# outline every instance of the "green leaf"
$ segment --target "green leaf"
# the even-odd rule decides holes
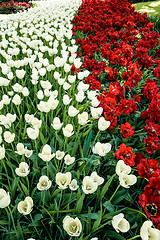
[[[22,228],[21,228],[19,220],[17,220],[17,235],[18,239],[24,239]]]
[[[81,212],[83,206],[83,202],[85,197],[85,194],[83,193],[77,202],[76,208],[76,212],[79,213]]]
[[[20,184],[26,196],[29,196],[29,192],[26,186],[20,181]]]
[[[48,162],[48,169],[49,173],[52,178],[55,178],[57,171],[57,170],[51,162]]]
[[[102,218],[102,208],[101,206],[101,210],[99,214],[98,218],[94,223],[92,230],[92,231],[96,231],[98,228],[101,222]]]
[[[40,139],[43,145],[45,145],[47,141],[44,137],[41,131],[39,133]]]
[[[83,153],[84,157],[87,157],[89,151],[92,138],[92,131],[90,131],[87,139],[84,143],[83,149]]]
[[[116,174],[114,174],[114,176],[113,174],[111,178],[110,176],[110,178],[104,186],[101,192],[101,200],[103,198],[107,191],[112,181]]]
[[[119,234],[114,231],[110,230],[105,230],[106,235],[108,238],[111,237],[111,239],[122,240],[127,240]]]

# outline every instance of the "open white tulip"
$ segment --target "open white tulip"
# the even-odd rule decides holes
[[[69,116],[72,117],[76,116],[79,112],[79,110],[78,110],[72,106],[69,106],[68,111]]]
[[[98,154],[100,156],[105,156],[111,149],[111,144],[109,143],[103,143],[97,142],[93,148],[92,150],[94,154]]]
[[[49,178],[46,176],[41,176],[37,185],[38,190],[43,191],[41,190],[46,190],[50,188],[52,183],[50,179],[49,181]]]
[[[153,223],[150,221],[145,221],[142,226],[140,230],[140,235],[142,239],[143,240],[160,240],[160,231],[158,229],[152,228]]]
[[[69,236],[77,237],[80,236],[82,229],[82,225],[80,221],[77,217],[75,219],[70,217],[71,216],[66,216],[63,220],[63,226],[64,230],[68,233]]]
[[[5,150],[4,145],[2,146],[0,146],[0,160],[4,158],[5,156]]]
[[[22,79],[24,78],[26,71],[22,69],[23,70],[16,70],[16,74],[17,78]]]
[[[63,159],[63,158],[65,154],[63,151],[58,150],[57,152],[56,150],[56,159],[60,160]]]
[[[3,137],[4,135],[4,140],[8,143],[12,143],[13,142],[15,137],[15,133],[12,133],[8,131],[5,131]]]
[[[77,190],[79,187],[76,180],[74,178],[69,185],[69,188],[73,191]]]
[[[92,174],[90,176],[93,180],[95,182],[99,185],[103,184],[104,180],[104,178],[100,177],[96,172],[92,172]]]
[[[9,191],[8,194],[4,189],[0,188],[0,208],[4,208],[8,206],[9,205],[11,200],[10,199]]]
[[[16,105],[20,105],[21,103],[21,97],[17,94],[15,94],[12,100],[12,102]]]
[[[63,124],[63,122],[61,123],[59,118],[57,117],[56,116],[53,120],[53,123],[50,125],[56,130],[60,130]]]
[[[80,125],[84,125],[88,123],[89,122],[88,117],[88,113],[86,112],[82,112],[84,113],[78,114],[78,122]]]
[[[18,204],[17,208],[20,213],[24,215],[28,215],[32,210],[33,206],[33,201],[31,197],[26,197],[24,201],[20,201]]]
[[[131,167],[125,164],[123,160],[119,160],[117,163],[116,168],[116,173],[118,176],[122,173],[129,174],[131,171]]]
[[[29,127],[28,129],[27,127],[27,133],[28,137],[32,139],[33,140],[37,139],[39,135],[39,129],[37,128],[34,129]]]
[[[41,153],[38,154],[39,157],[44,161],[50,161],[55,155],[55,153],[51,154],[51,147],[47,144],[45,145],[44,146]]]
[[[66,166],[67,165],[69,165],[75,162],[75,157],[71,157],[68,153],[64,158]]]
[[[16,174],[19,176],[24,177],[28,175],[30,170],[29,171],[29,167],[27,163],[25,162],[21,162],[19,165],[19,167],[15,169]]]
[[[32,127],[35,129],[37,128],[40,129],[41,128],[42,120],[40,120],[35,117],[31,120]]]
[[[124,214],[122,213],[119,214],[113,217],[112,221],[112,225],[116,231],[116,232],[120,233],[118,232],[126,232],[130,229],[130,225],[128,221],[124,218]]]
[[[91,114],[93,118],[94,119],[98,119],[102,113],[103,112],[103,108],[101,107],[96,108],[92,107],[90,108],[91,110]]]
[[[120,185],[125,188],[130,188],[130,186],[134,185],[137,181],[137,177],[135,175],[131,174],[130,175],[126,174],[123,172],[121,173],[120,173],[119,177]]]
[[[93,178],[88,176],[84,177],[82,185],[82,189],[85,194],[91,194],[97,190],[98,186],[97,182],[95,182]]]
[[[59,172],[59,173],[56,174],[56,182],[59,188],[60,189],[64,189],[68,188],[68,186],[71,182],[71,173],[70,172],[64,173]]]
[[[98,129],[101,131],[105,131],[110,125],[110,121],[106,121],[104,117],[100,117],[98,121]]]
[[[73,125],[71,124],[67,124],[66,127],[62,128],[64,136],[67,137],[69,137],[73,135],[74,133],[73,129]]]

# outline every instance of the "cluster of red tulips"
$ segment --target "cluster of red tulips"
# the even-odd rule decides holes
[[[130,166],[136,167],[140,176],[146,179],[147,183],[144,189],[143,194],[139,196],[139,203],[148,217],[155,223],[160,223],[160,176],[159,157],[160,145],[159,141],[160,131],[160,93],[158,84],[160,79],[160,52],[159,48],[160,42],[160,36],[158,32],[154,30],[154,24],[148,21],[146,12],[142,15],[136,11],[131,2],[127,0],[84,0],[78,12],[73,21],[73,33],[79,46],[78,55],[82,57],[83,61],[82,67],[90,71],[90,75],[85,79],[85,83],[90,84],[90,88],[98,92],[99,107],[103,107],[103,116],[112,123],[109,128],[112,134],[119,138],[119,144],[115,150],[115,155],[116,159],[123,159],[126,164]]]

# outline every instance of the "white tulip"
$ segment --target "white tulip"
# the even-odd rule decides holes
[[[15,94],[12,100],[12,102],[16,105],[20,105],[21,103],[21,99],[19,95],[17,94]]]
[[[64,84],[66,79],[64,78],[58,78],[58,83],[60,86]]]
[[[71,105],[68,109],[68,113],[70,117],[72,117],[76,116],[79,112],[79,110],[78,110],[72,106]]]
[[[55,96],[50,96],[48,100],[49,106],[50,106],[50,110],[55,110],[57,107],[59,103],[59,101],[58,100],[53,97]]]
[[[77,87],[78,91],[84,91],[88,90],[89,86],[89,84],[85,84],[81,81],[80,81]]]
[[[64,173],[62,173],[60,172],[56,174],[56,184],[58,185],[59,189],[64,189],[68,188],[68,186],[71,182],[71,173],[70,172]]]
[[[12,91],[8,91],[8,95],[10,96],[13,96],[14,94],[14,92]]]
[[[134,185],[137,181],[137,177],[136,176],[131,174],[131,175],[126,174],[123,172],[121,173],[120,173],[119,177],[120,185],[125,188],[130,188],[130,186]]]
[[[25,156],[28,158],[33,154],[33,150],[28,150],[27,147],[25,147],[24,152]]]
[[[79,72],[78,75],[78,79],[81,80],[84,78],[84,73],[83,72]]]
[[[105,156],[111,149],[111,144],[109,143],[103,143],[97,142],[93,148],[92,150],[94,154],[98,154],[100,156]]]
[[[54,78],[58,80],[59,77],[60,79],[60,75],[61,76],[59,72],[55,71],[54,74]]]
[[[92,107],[99,107],[97,106],[101,103],[100,102],[97,98],[98,97],[94,97],[93,99],[92,97],[91,103]]]
[[[74,133],[73,129],[73,125],[71,124],[67,124],[66,127],[62,128],[64,136],[67,137],[69,137],[73,135]]]
[[[37,185],[38,190],[42,191],[43,190],[47,190],[51,187],[52,183],[50,179],[49,181],[49,178],[46,176],[41,176]]]
[[[81,59],[80,61],[80,58],[77,58],[74,60],[74,64],[77,69],[81,67],[80,66],[82,65]]]
[[[45,76],[46,72],[46,68],[40,68],[38,71],[40,75],[41,76]]]
[[[36,128],[40,129],[42,124],[42,120],[40,120],[35,117],[31,120],[31,124],[34,129],[36,129]]]
[[[50,111],[51,104],[48,102],[40,101],[39,105],[38,103],[37,106],[38,110],[41,112],[46,112],[46,113]]]
[[[88,117],[88,113],[86,112],[82,112],[84,113],[78,114],[78,122],[80,125],[84,125],[88,123],[89,122]]]
[[[63,89],[66,90],[67,90],[72,86],[66,82],[63,84]]]
[[[10,100],[11,100],[7,95],[3,95],[2,98],[2,100],[0,101],[2,101],[4,105],[9,105],[10,104]]]
[[[58,150],[57,152],[56,150],[56,159],[60,160],[63,159],[63,158],[65,154],[63,151]]]
[[[44,161],[50,161],[55,155],[55,153],[52,154],[51,151],[51,147],[47,144],[45,145],[44,146],[41,153],[38,154],[39,157]]]
[[[85,96],[83,91],[79,91],[76,95],[75,93],[76,99],[77,102],[82,102],[84,100]]]
[[[67,64],[66,62],[64,65],[64,70],[67,74],[71,69],[71,65]]]
[[[4,189],[0,188],[0,208],[4,208],[8,206],[9,205],[11,200],[10,201],[10,196],[8,191],[7,193]]]
[[[64,95],[63,97],[63,101],[64,105],[69,105],[72,99],[71,97],[70,99],[68,95]]]
[[[100,117],[98,121],[98,129],[101,131],[105,131],[110,125],[110,121],[106,121],[104,117]]]
[[[122,173],[129,174],[131,171],[131,167],[125,164],[123,160],[119,160],[117,163],[116,168],[116,173],[118,176]]]
[[[85,194],[91,194],[97,190],[98,186],[97,182],[94,182],[94,179],[91,177],[88,176],[84,177],[82,185],[82,189]]]
[[[78,189],[79,187],[76,180],[74,178],[69,185],[70,190],[74,191]]]
[[[18,204],[17,208],[20,213],[24,215],[26,215],[30,214],[31,210],[32,212],[33,205],[33,201],[31,197],[26,197],[24,201],[20,201]]]
[[[92,174],[90,176],[93,180],[95,182],[99,185],[103,184],[104,180],[104,178],[100,177],[96,172],[92,172]]]
[[[70,83],[74,83],[76,79],[76,75],[70,75],[68,76],[68,80]]]
[[[64,158],[66,166],[67,165],[69,165],[75,162],[75,157],[71,157],[68,153]]]
[[[3,137],[4,135],[4,140],[8,143],[12,143],[14,141],[15,135],[15,134],[8,131],[5,131]]]
[[[80,221],[77,217],[75,219],[70,217],[71,216],[66,216],[63,220],[63,226],[64,230],[68,233],[69,236],[77,237],[80,236],[82,229],[82,225]]]
[[[32,139],[33,140],[37,139],[39,135],[39,129],[37,128],[34,129],[29,127],[28,129],[27,127],[27,133],[28,137]]]
[[[32,115],[28,114],[25,114],[25,120],[27,123],[31,123],[31,122],[34,117],[33,113]]]
[[[25,75],[26,71],[22,69],[23,70],[16,70],[16,75],[19,79],[23,79]]]
[[[91,114],[93,118],[94,119],[98,119],[102,113],[103,112],[103,108],[101,107],[96,108],[92,107],[90,108],[91,110]]]
[[[61,123],[59,118],[57,117],[56,116],[53,120],[53,123],[50,125],[56,130],[60,130],[63,124],[63,122]]]
[[[119,231],[122,232],[126,232],[130,229],[130,225],[128,221],[124,218],[124,214],[122,213],[119,214],[113,217],[112,221],[112,225],[116,231],[117,232],[119,233]]]
[[[148,220],[144,222],[140,230],[140,235],[142,240],[160,240],[160,231],[158,229],[152,228],[153,223],[150,221]]]
[[[12,86],[12,87],[15,92],[20,92],[18,93],[22,92],[23,88],[19,83],[17,83]]]
[[[41,79],[40,83],[43,89],[49,89],[49,91],[52,87],[52,85],[48,80],[46,81],[42,81]]]
[[[36,95],[37,95],[37,98],[41,100],[44,98],[44,95],[42,90],[39,90]]]
[[[15,169],[16,174],[19,176],[24,177],[28,175],[30,171],[29,168],[28,164],[25,162],[21,162],[19,165],[19,167]]]
[[[23,96],[28,96],[29,95],[29,91],[27,87],[24,87],[22,91]]]

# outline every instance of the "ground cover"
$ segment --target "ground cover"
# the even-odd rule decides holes
[[[133,5],[137,11],[143,14],[145,12],[147,12],[148,15],[154,16],[158,16],[159,15],[160,17],[160,1],[151,1],[147,2],[142,2],[134,4]]]
[[[128,1],[102,1],[82,1],[65,0],[46,3],[22,13],[16,14],[0,22],[0,144],[0,232],[2,240],[68,239],[91,240],[104,239],[108,240],[117,239],[123,240],[140,239],[160,240],[159,222],[160,224],[159,187],[159,137],[160,133],[159,82],[160,63],[159,58],[159,35],[154,29],[154,24],[148,22],[146,14],[136,13]]]

